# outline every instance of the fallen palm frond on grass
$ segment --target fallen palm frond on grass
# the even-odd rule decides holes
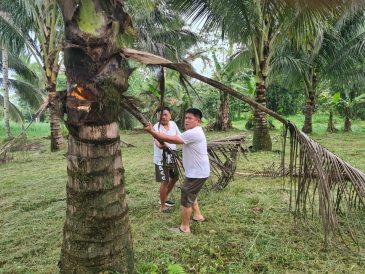
[[[289,170],[291,177],[291,192],[290,207],[294,206],[295,216],[307,218],[309,210],[313,218],[317,208],[321,218],[326,242],[331,232],[340,234],[345,243],[349,239],[359,244],[364,237],[364,230],[361,224],[365,218],[364,192],[365,188],[365,173],[353,167],[332,153],[310,138],[282,116],[267,108],[248,97],[217,81],[196,73],[189,65],[181,63],[173,63],[166,59],[152,54],[131,49],[122,49],[121,55],[147,65],[160,65],[172,69],[208,84],[247,103],[255,108],[259,109],[281,122],[290,133],[290,161]],[[286,135],[283,142],[285,148]],[[282,163],[284,168],[284,157]]]
[[[365,174],[352,166],[310,138],[294,125],[289,122],[288,127],[290,134],[290,165],[289,169],[291,181],[291,200],[290,205],[294,205],[295,217],[306,217],[309,215],[314,216],[316,208],[318,208],[318,212],[321,217],[326,243],[331,232],[338,233],[346,242],[349,238],[358,244],[364,244],[365,198]]]
[[[226,187],[233,178],[236,169],[237,163],[237,159],[240,152],[244,154],[248,150],[243,147],[244,137],[243,135],[236,135],[238,136],[233,136],[223,139],[216,140],[208,142],[208,152],[211,169],[212,174],[210,179],[212,183],[209,186],[210,189],[216,190],[220,190]]]

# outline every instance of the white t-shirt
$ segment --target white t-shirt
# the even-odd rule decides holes
[[[163,133],[169,135],[173,136],[176,135],[181,135],[181,133],[177,126],[175,122],[171,121],[169,121],[169,130],[166,130],[165,127],[161,124],[159,128],[158,124],[159,126],[159,123],[156,123],[153,127],[155,131]],[[154,163],[158,165],[162,165],[163,156],[162,158],[162,156],[163,150],[157,147],[155,143],[154,144]],[[165,143],[170,149],[175,150],[176,150],[176,144],[172,144],[165,142]],[[168,161],[169,163],[169,158]]]
[[[191,178],[205,178],[209,177],[210,173],[210,165],[207,150],[207,143],[203,129],[199,126],[196,127],[188,130],[181,134],[180,138],[181,137],[184,143],[182,152],[183,158],[183,164],[185,171],[186,177]]]

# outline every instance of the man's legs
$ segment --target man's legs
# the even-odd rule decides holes
[[[202,215],[199,207],[197,198],[196,198],[192,206],[193,211],[194,213],[193,220],[200,221],[204,220],[204,216]]]
[[[196,198],[192,206],[193,207],[188,207],[182,206],[182,223],[180,229],[185,232],[188,233],[190,232],[190,220],[192,212],[194,212],[194,216],[193,219],[196,220],[204,220],[204,216],[201,213],[198,203],[197,198]]]
[[[174,177],[176,178],[171,178],[166,187],[166,200],[167,198],[175,185],[178,180],[178,177]]]
[[[188,207],[182,206],[182,223],[180,227],[181,230],[186,233],[190,233],[190,219],[192,212],[192,207]]]
[[[183,232],[190,233],[190,220],[192,212],[194,212],[194,220],[204,220],[204,216],[202,215],[199,207],[197,198],[199,192],[207,178],[200,178],[196,179],[190,178],[185,178],[184,184],[181,188],[181,193],[182,215],[182,222],[180,228]]]
[[[169,182],[163,181],[160,185],[160,199],[161,203],[160,207],[160,211],[166,210],[167,209],[167,205],[166,207],[165,203],[167,199],[168,194]]]

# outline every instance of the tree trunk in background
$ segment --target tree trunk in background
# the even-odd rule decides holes
[[[3,80],[4,110],[4,125],[5,129],[6,137],[9,140],[13,138],[10,127],[9,102],[9,98],[8,77],[8,69],[9,71],[8,62],[8,53],[7,49],[3,47],[2,50],[2,60],[3,64],[2,68]]]
[[[267,114],[259,109],[255,109],[254,114],[254,122],[253,145],[253,150],[258,151],[263,150],[268,151],[272,151],[272,143],[269,131],[267,119]],[[269,53],[269,43],[270,42],[266,41],[264,46],[263,53],[263,60],[260,61],[260,67],[258,73],[256,76],[257,80],[256,85],[256,101],[266,107],[266,89],[267,67],[267,60]]]
[[[329,116],[327,130],[327,132],[333,133],[338,131],[336,127],[335,126],[333,118],[333,111],[330,111]]]
[[[264,150],[267,151],[272,151],[272,143],[269,131],[267,119],[267,114],[259,109],[255,109],[254,114],[254,124],[253,145],[253,149],[256,151]],[[261,82],[260,84],[257,84],[256,91],[256,102],[260,103],[266,107],[266,89],[265,82]]]
[[[308,94],[306,99],[305,112],[305,119],[304,124],[302,130],[305,133],[311,133],[313,130],[312,123],[312,119],[314,111],[315,105],[316,89],[317,81],[316,76],[317,75],[313,74],[312,79],[311,86],[308,90]]]
[[[217,116],[217,119],[214,126],[214,129],[224,131],[233,127],[231,122],[229,109],[230,103],[230,95],[220,91],[220,98]]]
[[[49,83],[47,88],[49,101],[50,120],[51,142],[51,151],[57,151],[64,147],[64,139],[62,134],[62,130],[60,126],[60,104],[56,91],[56,85],[53,83]]]
[[[311,133],[313,129],[312,126],[312,118],[314,110],[315,102],[315,93],[314,91],[310,91],[309,94],[309,96],[306,101],[305,110],[305,119],[302,131],[306,133]]]
[[[67,160],[68,164],[67,205],[60,262],[61,273],[133,273],[133,251],[127,204],[125,198],[124,181],[117,119],[121,109],[122,93],[128,89],[128,79],[131,71],[126,60],[118,53],[117,40],[121,41],[131,31],[131,19],[123,10],[123,1],[105,0],[59,0],[65,23],[65,37],[64,61],[70,89],[67,92],[66,106],[69,135]]]
[[[344,110],[344,114],[345,118],[344,123],[344,132],[348,132],[352,131],[351,124],[350,114],[350,110],[349,107],[345,107]]]

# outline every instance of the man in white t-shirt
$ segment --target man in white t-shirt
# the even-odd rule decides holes
[[[172,201],[168,200],[168,196],[171,191],[176,183],[178,179],[178,173],[176,165],[172,161],[171,155],[168,150],[176,150],[176,144],[166,143],[162,144],[158,141],[154,139],[154,161],[155,167],[156,181],[160,183],[160,212],[167,213],[171,212],[171,208],[169,208],[175,204]],[[164,107],[162,111],[162,116],[160,120],[161,123],[156,123],[153,127],[154,131],[163,133],[167,135],[171,135],[173,136],[181,134],[175,122],[171,121],[171,111],[169,107]]]
[[[181,189],[182,221],[178,231],[185,233],[190,233],[190,219],[192,212],[194,213],[193,217],[193,221],[200,222],[204,221],[205,219],[200,210],[197,198],[199,192],[210,174],[210,167],[207,149],[207,143],[204,132],[200,125],[201,123],[202,113],[199,109],[191,108],[186,111],[184,123],[186,131],[180,135],[173,136],[154,131],[151,124],[145,127],[145,131],[149,133],[156,139],[173,144],[183,144],[183,164],[186,177],[183,185]]]

